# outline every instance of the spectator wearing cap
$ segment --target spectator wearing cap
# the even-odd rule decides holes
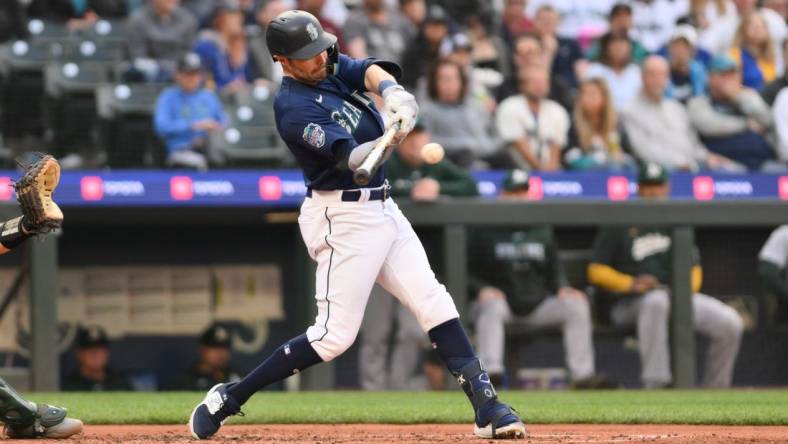
[[[343,52],[354,58],[362,58],[372,57],[397,63],[403,63],[402,56],[409,43],[415,37],[411,22],[397,9],[391,8],[387,5],[385,0],[363,0],[361,7],[351,12],[343,28],[343,32],[346,48]]]
[[[83,30],[92,25],[100,19],[117,19],[126,17],[128,10],[127,0],[32,0],[28,9],[30,16],[62,22],[66,22],[70,30]],[[11,3],[19,0],[6,0],[2,3],[7,2]]]
[[[76,356],[78,364],[77,370],[64,379],[61,389],[65,391],[128,391],[133,389],[132,385],[128,379],[116,373],[109,368],[110,353],[109,348],[109,343],[106,333],[102,328],[95,326],[80,328],[77,334],[76,343]]]
[[[451,37],[452,45],[452,49],[450,54],[446,58],[460,65],[466,74],[468,82],[468,87],[466,93],[467,100],[473,101],[483,106],[488,112],[492,116],[497,105],[493,92],[502,86],[505,77],[498,71],[494,69],[475,65],[473,59],[473,48],[471,40],[465,33],[456,33]],[[426,89],[426,85],[422,82],[419,86],[419,96],[423,97],[427,95],[422,89]]]
[[[569,138],[568,148],[564,155],[564,162],[570,170],[608,170],[613,171],[630,170],[634,168],[634,162],[628,154],[628,140],[620,126],[619,117],[613,106],[609,88],[604,79],[591,77],[581,81],[573,113],[573,120]]]
[[[166,81],[170,79],[175,71],[178,59],[192,49],[197,29],[197,20],[188,12],[179,6],[179,0],[150,0],[147,6],[131,15],[128,21],[126,33],[127,47],[130,59],[138,70],[146,71],[151,61],[155,63],[155,74],[146,76],[148,80]]]
[[[498,77],[502,81],[510,77],[512,69],[509,49],[505,42],[493,30],[493,22],[492,12],[482,11],[478,14],[470,15],[465,22],[469,38],[471,64],[480,76],[489,77],[490,81],[480,81],[491,91],[495,91],[501,87],[501,83],[496,84]]]
[[[520,72],[520,94],[508,98],[501,102],[497,110],[496,119],[498,134],[509,147],[512,160],[519,168],[527,170],[554,171],[561,169],[561,151],[566,144],[570,123],[569,113],[558,103],[548,99],[550,80],[549,68],[543,64],[524,67]]]
[[[232,338],[231,331],[226,327],[215,324],[206,329],[199,338],[199,361],[183,374],[176,378],[171,384],[170,390],[197,391],[206,391],[218,383],[234,382],[240,380],[240,375],[231,367],[232,353]]]
[[[564,38],[557,35],[560,18],[558,11],[550,5],[543,5],[536,11],[534,23],[534,30],[541,38],[546,57],[551,66],[551,73],[553,78],[561,79],[567,86],[573,89],[577,87],[578,72],[584,71],[585,62],[581,48],[575,39]]]
[[[728,53],[737,63],[741,70],[744,85],[759,91],[766,83],[775,79],[777,75],[776,65],[777,55],[776,47],[769,35],[767,25],[763,15],[754,10],[743,17],[736,32],[732,46]]]
[[[215,85],[217,90],[222,94],[237,92],[247,87],[254,79],[244,29],[244,16],[235,0],[224,0],[216,6],[212,15],[212,28],[201,32],[194,47],[194,52],[198,54],[206,71],[210,75],[210,79]]]
[[[611,9],[608,15],[608,29],[607,33],[593,43],[588,49],[585,56],[590,60],[604,63],[605,56],[603,53],[606,42],[611,35],[629,40],[629,60],[638,65],[650,53],[639,41],[634,38],[632,29],[633,25],[632,8],[629,4],[623,3],[617,3]]]
[[[698,96],[691,99],[688,103],[689,118],[705,144],[711,151],[727,157],[746,166],[750,170],[770,169],[777,166],[772,162],[776,156],[769,142],[774,125],[771,110],[756,91],[743,85],[741,74],[734,60],[725,55],[718,55],[712,61],[710,68],[708,96]]]
[[[695,58],[696,50],[697,33],[690,25],[680,24],[674,29],[667,47],[666,55],[670,68],[670,81],[666,93],[668,97],[675,99],[684,104],[692,97],[705,94],[707,83],[707,74],[705,66]]]
[[[425,159],[422,154],[422,147],[431,141],[431,135],[419,121],[414,128],[400,144],[387,163],[387,175],[391,184],[393,196],[407,197],[417,201],[433,201],[442,196],[474,196],[478,194],[476,182],[469,173],[456,165],[449,158],[442,158],[435,163],[435,159]]]
[[[433,4],[429,9],[416,37],[409,44],[402,57],[403,74],[400,82],[409,89],[415,89],[418,81],[437,60],[448,55],[452,49],[452,42],[449,32],[449,18],[442,7]]]
[[[206,145],[209,133],[219,130],[228,121],[221,104],[216,94],[202,86],[201,61],[196,53],[188,53],[181,58],[175,78],[175,85],[164,90],[159,96],[154,115],[154,124],[156,132],[164,141],[168,152],[167,165],[171,167],[207,170]]]
[[[622,110],[621,115],[624,126],[633,154],[641,161],[655,163],[666,169],[696,171],[703,168],[718,169],[725,168],[732,169],[736,167],[729,160],[709,152],[701,142],[687,115],[687,110],[677,100],[665,97],[665,91],[668,85],[669,75],[669,65],[661,56],[649,56],[643,63],[643,87],[635,99]]]
[[[630,39],[623,35],[612,33],[607,33],[600,39],[600,52],[599,61],[591,64],[585,73],[586,77],[600,77],[606,80],[609,85],[614,85],[611,91],[615,108],[619,111],[625,106],[636,96],[642,85],[640,67],[632,61],[632,44]]]

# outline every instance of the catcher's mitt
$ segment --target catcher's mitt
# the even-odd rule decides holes
[[[52,195],[60,180],[60,167],[56,159],[50,155],[42,155],[32,163],[24,166],[25,173],[14,185],[18,201],[21,207],[23,215],[22,225],[25,231],[31,234],[45,233],[62,226],[63,214],[59,207],[52,199]]]

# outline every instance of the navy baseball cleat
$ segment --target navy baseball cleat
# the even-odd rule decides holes
[[[480,438],[491,439],[524,439],[526,435],[526,430],[525,426],[513,408],[496,400],[489,407],[480,409],[476,416],[476,423],[474,429],[474,434]],[[486,420],[480,421],[483,411]]]
[[[227,389],[233,384],[230,383],[224,383],[216,385],[209,390],[206,396],[201,403],[196,406],[192,413],[188,424],[191,435],[197,439],[207,439],[214,435],[229,416],[238,415],[244,415],[240,410],[240,404],[227,393]]]

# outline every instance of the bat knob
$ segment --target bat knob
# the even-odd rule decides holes
[[[368,185],[371,180],[371,176],[370,172],[362,168],[360,168],[354,172],[354,182],[360,186],[364,186]]]

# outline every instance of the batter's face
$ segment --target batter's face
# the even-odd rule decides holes
[[[327,51],[323,51],[310,59],[302,60],[290,59],[286,57],[277,57],[277,59],[282,65],[284,73],[298,81],[305,84],[315,85],[323,80],[328,76],[327,67],[328,55]]]

